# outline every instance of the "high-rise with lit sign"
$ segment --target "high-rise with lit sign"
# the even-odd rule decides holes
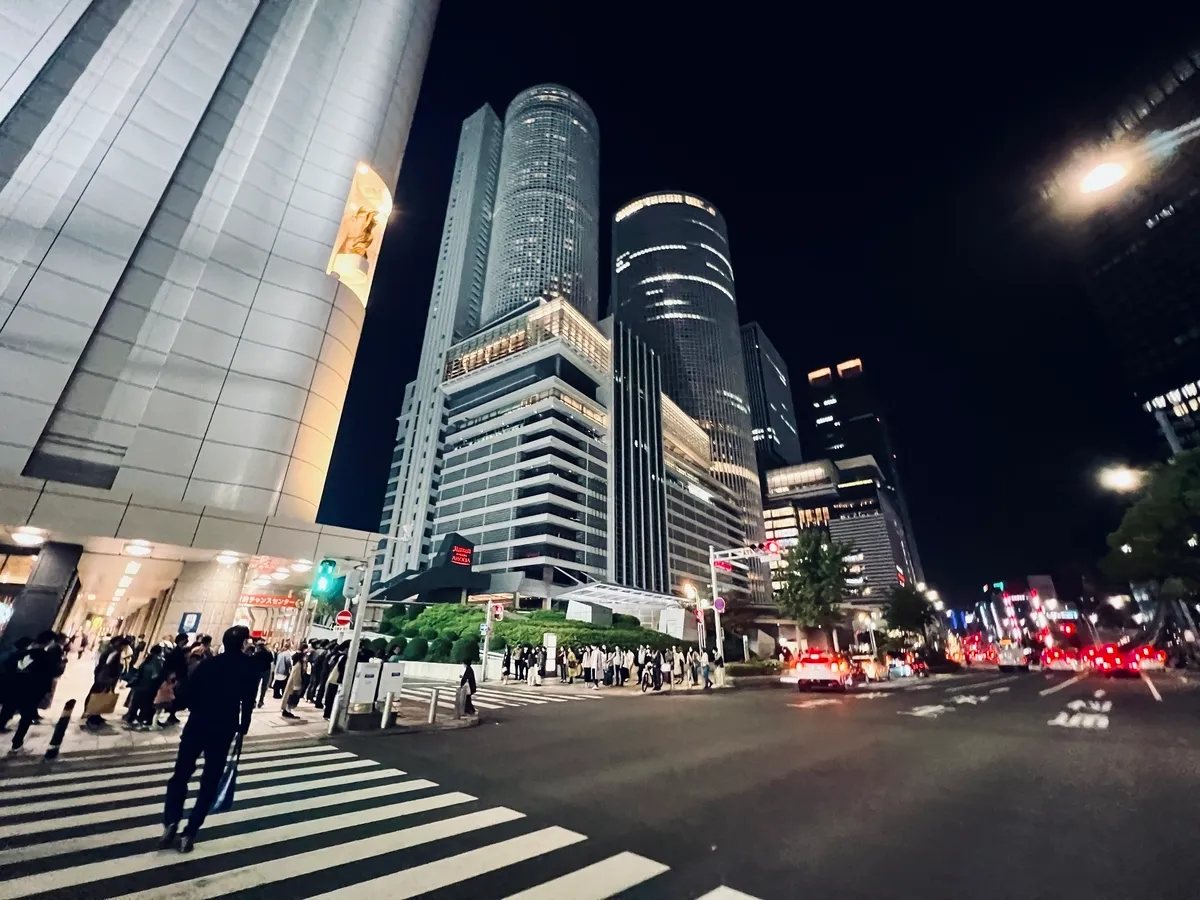
[[[734,280],[725,222],[714,206],[698,196],[679,192],[663,192],[636,199],[617,210],[613,223],[612,313],[647,342],[661,360],[663,391],[706,431],[711,444],[711,473],[732,491],[743,511],[748,539],[761,540],[761,498],[752,433],[751,417],[736,302]],[[755,597],[766,600],[766,586],[763,582]]]
[[[568,88],[545,83],[523,91],[512,101],[505,115],[503,142],[481,321],[485,325],[549,292],[560,296],[595,323],[599,314],[599,129],[594,115],[584,100]]]

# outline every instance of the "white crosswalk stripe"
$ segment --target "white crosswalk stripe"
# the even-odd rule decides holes
[[[248,750],[240,767],[233,810],[210,815],[190,856],[154,847],[161,832],[161,797],[172,766],[166,757],[126,765],[66,762],[52,772],[0,779],[0,900],[12,900],[52,891],[125,900],[201,900],[265,888],[326,900],[408,899],[469,882],[472,895],[525,900],[601,900],[670,877],[670,866],[634,853],[592,850],[586,835],[549,823],[535,823],[515,809],[488,805],[480,799],[328,745]],[[723,888],[706,896],[711,900],[745,900],[749,897]]]
[[[603,699],[603,692],[597,692],[565,694],[534,688],[516,688],[480,686],[472,697],[473,704],[480,709],[495,709],[512,708],[533,705],[537,706]],[[438,704],[439,708],[454,709],[457,683],[408,682],[400,692],[401,696],[427,704],[430,700],[434,688],[439,689]]]

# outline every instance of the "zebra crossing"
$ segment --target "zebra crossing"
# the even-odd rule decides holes
[[[555,693],[552,689],[509,687],[490,687],[481,684],[472,698],[473,705],[479,709],[494,710],[519,707],[593,701],[605,698],[603,691],[571,693]],[[399,693],[403,697],[428,704],[435,688],[439,688],[438,707],[453,709],[455,693],[458,686],[456,682],[415,682],[407,681]]]
[[[671,867],[633,852],[611,853],[589,849],[587,835],[558,825],[534,825],[521,813],[327,744],[282,744],[243,752],[234,809],[210,815],[191,854],[157,850],[163,791],[174,762],[168,755],[67,763],[46,774],[31,766],[0,770],[0,900],[37,896],[126,900],[202,900],[230,895],[362,900],[420,897],[424,895],[502,898],[509,900],[601,900],[638,888],[644,897],[685,897],[671,887]],[[717,887],[701,900],[756,900],[729,887]]]

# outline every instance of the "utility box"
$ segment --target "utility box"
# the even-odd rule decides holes
[[[612,627],[612,610],[608,607],[595,603],[579,600],[569,600],[565,619],[589,623],[598,627]]]

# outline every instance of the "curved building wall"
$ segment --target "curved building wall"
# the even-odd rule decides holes
[[[485,324],[549,292],[558,292],[593,322],[598,319],[599,133],[594,115],[583,99],[565,87],[550,84],[534,86],[518,95],[506,111],[502,149],[481,322]]]
[[[745,512],[749,539],[762,539],[762,510],[732,268],[724,218],[710,203],[694,195],[664,191],[632,201],[615,214],[613,228],[613,315],[645,339],[661,359],[663,391],[708,433],[712,449],[714,476],[733,491]]]
[[[386,223],[385,202],[365,227],[354,217],[359,172],[394,190],[436,16],[437,0],[54,0],[0,5],[0,147],[0,422],[0,467],[38,477],[271,515],[315,519],[363,320],[365,302],[328,272],[334,248],[360,254],[367,285]]]

